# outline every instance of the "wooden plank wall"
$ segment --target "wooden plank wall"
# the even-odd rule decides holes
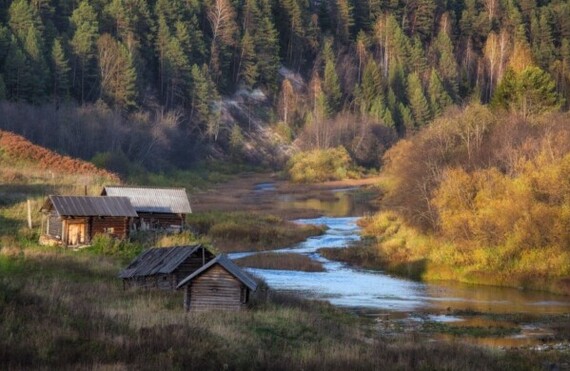
[[[128,237],[129,225],[128,218],[124,217],[92,217],[91,224],[91,228],[89,238],[91,238],[97,234],[106,234],[106,228],[112,228],[114,229],[113,233],[107,233],[116,238],[123,239]]]
[[[185,307],[192,311],[217,310],[230,310],[237,311],[245,308],[246,304],[241,304],[241,292],[243,284],[218,264],[197,277],[186,287],[185,304],[190,304]]]
[[[177,283],[181,281],[188,276],[193,273],[203,265],[202,251],[198,250],[197,252],[193,254],[184,261],[174,272],[176,276]],[[207,263],[215,257],[207,249],[204,253],[204,262]]]
[[[174,274],[169,275],[163,274],[162,275],[158,275],[139,277],[131,279],[124,279],[124,287],[137,287],[147,289],[154,289],[156,288],[164,290],[175,290],[178,283]]]
[[[184,217],[178,214],[160,213],[147,213],[139,212],[139,220],[137,220],[137,226],[140,227],[142,221],[148,225],[149,225],[151,229],[158,228],[166,229],[173,225],[179,226],[183,226],[184,222]]]

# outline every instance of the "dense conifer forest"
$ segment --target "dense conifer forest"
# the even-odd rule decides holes
[[[379,155],[399,137],[412,133],[444,113],[447,107],[477,101],[530,116],[566,107],[570,93],[570,5],[567,1],[503,0],[337,0],[333,1],[303,0],[82,0],[4,0],[0,6],[0,98],[4,101],[2,127],[24,134],[39,143],[74,156],[118,161],[139,159],[147,167],[183,166],[193,160],[222,153],[244,158],[250,133],[267,126],[275,133],[272,148],[295,141],[303,149],[344,146],[361,166],[379,166]],[[101,130],[116,134],[116,140],[90,140]],[[239,111],[230,107],[237,94]],[[245,158],[270,163],[265,158]],[[148,156],[162,160],[144,162]],[[266,157],[277,157],[275,148]],[[228,120],[228,109],[234,119]]]

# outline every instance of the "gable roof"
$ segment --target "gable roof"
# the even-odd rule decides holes
[[[124,269],[119,274],[119,278],[131,278],[139,276],[149,276],[159,274],[170,274],[191,255],[203,248],[199,243],[198,245],[179,246],[164,248],[151,248],[144,251],[140,254]]]
[[[134,208],[137,212],[144,212],[167,213],[187,214],[192,212],[188,197],[184,188],[165,188],[143,187],[115,186],[105,186],[100,194],[103,196],[120,196],[129,198]]]
[[[59,216],[97,216],[120,217],[137,217],[138,215],[132,206],[128,198],[124,197],[79,196],[68,196],[50,195],[40,210],[41,211],[48,211],[54,208]]]
[[[181,288],[191,282],[192,280],[208,270],[212,267],[217,264],[221,265],[222,267],[245,285],[253,291],[255,291],[257,287],[257,283],[243,270],[238,266],[224,254],[221,254],[184,279],[178,284],[177,288]]]

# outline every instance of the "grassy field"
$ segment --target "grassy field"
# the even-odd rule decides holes
[[[68,252],[52,248],[3,248],[0,254],[0,317],[0,369],[58,368],[63,369],[326,369],[334,370],[397,369],[403,370],[432,369],[467,370],[541,369],[544,360],[541,355],[491,351],[458,344],[426,342],[417,333],[388,340],[375,330],[372,321],[360,318],[321,302],[313,302],[262,290],[248,311],[237,313],[210,312],[190,315],[183,310],[181,292],[125,291],[116,275],[121,266],[119,258],[99,256],[88,251]]]
[[[467,370],[544,369],[544,362],[562,364],[564,355],[514,351],[496,351],[448,342],[431,342],[417,332],[389,338],[372,320],[356,316],[325,303],[309,301],[263,289],[253,299],[250,310],[239,313],[213,312],[190,314],[183,311],[182,292],[168,292],[124,290],[117,274],[133,256],[146,246],[162,246],[213,241],[220,249],[268,249],[287,245],[322,230],[297,228],[278,218],[244,213],[214,213],[190,217],[191,225],[202,237],[189,232],[173,235],[145,233],[136,235],[131,242],[119,242],[98,236],[91,247],[76,251],[38,245],[40,215],[37,211],[47,195],[56,193],[69,194],[96,194],[102,185],[117,180],[111,175],[76,172],[72,174],[63,169],[44,170],[33,162],[15,159],[0,149],[0,319],[0,369],[147,370],[165,369],[236,370],[267,369],[277,370],[303,369],[354,370],[387,369],[401,370],[432,369]],[[32,202],[33,229],[26,228],[27,200]],[[153,179],[158,184],[165,179]]]

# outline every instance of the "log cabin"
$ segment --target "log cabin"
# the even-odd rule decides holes
[[[223,254],[218,256],[180,282],[176,288],[184,288],[184,308],[188,311],[224,310],[237,311],[246,308],[250,297],[250,293],[257,289],[257,283],[244,271]]]
[[[117,196],[129,198],[133,207],[138,214],[132,226],[135,230],[157,230],[161,229],[166,230],[180,231],[183,227],[185,222],[185,216],[192,212],[188,197],[184,188],[166,188],[144,187],[118,186],[105,186],[100,194],[103,196]]]
[[[42,236],[39,243],[54,245],[74,246],[88,244],[96,234],[106,234],[119,239],[124,239],[128,237],[131,223],[133,218],[137,217],[137,213],[133,208],[128,198],[122,197],[78,196],[68,196],[50,195],[46,200],[40,210],[43,214],[42,221]]]
[[[123,286],[125,289],[129,287],[154,288],[168,290],[172,290],[176,289],[179,282],[213,259],[214,255],[206,248],[198,244],[199,245],[179,246],[160,248],[151,248],[144,251],[138,256],[123,270],[119,273],[119,278],[123,279]]]

